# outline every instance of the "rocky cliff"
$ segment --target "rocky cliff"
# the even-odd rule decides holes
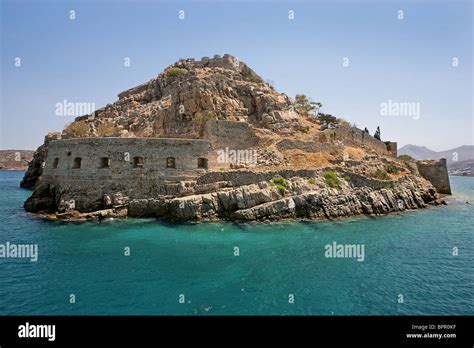
[[[49,218],[69,220],[120,216],[150,216],[186,220],[259,220],[289,218],[331,218],[363,214],[374,215],[425,207],[438,202],[438,194],[433,186],[419,175],[416,165],[398,160],[384,142],[336,117],[329,125],[313,115],[298,108],[290,97],[276,91],[244,63],[229,55],[210,58],[180,60],[167,68],[157,78],[119,94],[117,101],[91,114],[79,117],[59,134],[49,134],[36,153],[22,183],[24,187],[35,185],[35,190],[25,204],[27,211],[45,213]],[[225,152],[227,157],[229,150],[252,152],[252,161],[223,161],[216,153]],[[123,161],[125,142],[128,149],[135,148],[144,155]],[[184,143],[165,139],[187,139]],[[159,141],[144,140],[162,138],[163,148]],[[54,154],[48,152],[48,147],[55,147]],[[142,146],[159,146],[145,150]]]

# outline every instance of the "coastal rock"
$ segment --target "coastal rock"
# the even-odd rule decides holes
[[[143,217],[148,216],[180,220],[265,220],[292,218],[318,218],[331,219],[356,215],[379,215],[410,209],[423,208],[438,201],[438,191],[410,164],[396,158],[396,143],[381,141],[343,120],[329,126],[321,124],[315,116],[299,111],[292,99],[274,89],[244,63],[229,55],[198,59],[181,59],[152,80],[120,93],[117,101],[91,114],[78,117],[60,133],[48,134],[44,143],[36,152],[21,185],[36,188],[24,204],[26,211],[47,214],[59,219],[106,218],[128,216]],[[433,174],[442,163],[431,168],[428,162],[425,172]]]

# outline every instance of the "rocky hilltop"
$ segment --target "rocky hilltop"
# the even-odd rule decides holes
[[[155,79],[120,93],[117,101],[91,114],[79,117],[61,132],[48,134],[43,145],[38,149],[21,185],[34,188],[33,194],[24,205],[28,211],[42,213],[51,218],[68,220],[122,216],[150,216],[186,220],[212,220],[216,219],[255,220],[290,218],[331,218],[363,214],[381,214],[425,207],[429,204],[437,204],[439,195],[432,183],[421,175],[414,161],[396,158],[396,143],[383,141],[337,117],[318,113],[307,99],[300,96],[295,100],[277,91],[244,63],[229,55],[198,59],[183,59],[168,67]]]

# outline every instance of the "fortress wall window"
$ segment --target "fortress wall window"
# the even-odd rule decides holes
[[[59,161],[59,158],[55,158],[53,164],[53,169],[57,169]]]
[[[144,159],[145,158],[141,157],[138,156],[133,158],[133,166],[137,168],[139,168],[143,167],[144,163]]]
[[[197,164],[198,168],[203,169],[208,169],[208,160],[205,158],[198,158],[198,162]]]
[[[168,157],[166,160],[166,167],[169,168],[176,168],[176,162],[174,157]]]
[[[110,158],[106,157],[102,157],[100,160],[100,168],[109,168],[110,164]]]
[[[73,166],[72,169],[77,169],[81,168],[81,163],[82,159],[79,157],[75,157],[77,158],[74,158]]]

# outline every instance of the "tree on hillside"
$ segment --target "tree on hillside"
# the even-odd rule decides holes
[[[364,131],[365,133],[369,133],[369,131],[367,127],[365,127]]]
[[[381,140],[380,131],[380,129],[378,125],[375,133],[374,135],[374,139],[375,138],[379,140]]]
[[[328,114],[319,114],[318,117],[318,121],[327,127],[331,124],[337,124],[338,122],[337,116],[336,118],[335,116]]]
[[[314,102],[309,99],[306,95],[302,94],[297,94],[295,97],[294,107],[297,112],[304,115],[311,115],[318,114],[319,110],[322,106],[323,105],[319,102]],[[316,109],[316,114],[315,112]]]

